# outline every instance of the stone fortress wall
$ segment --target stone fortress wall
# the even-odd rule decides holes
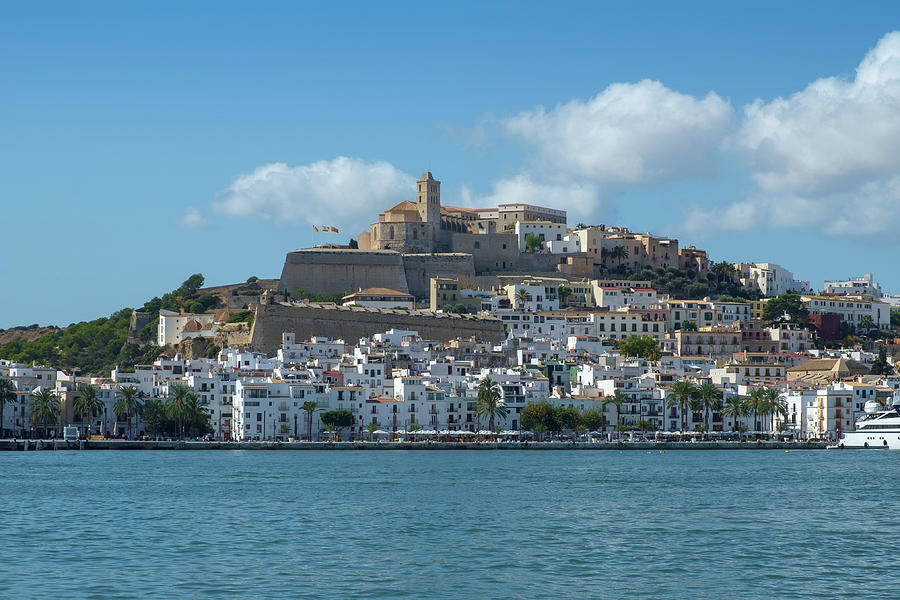
[[[321,249],[313,248],[294,251],[287,254],[278,289],[292,292],[298,288],[302,288],[312,293],[331,294],[345,294],[372,287],[382,287],[404,292],[410,292],[407,282],[403,255],[393,251],[368,251],[341,249]]]
[[[326,303],[279,303],[260,304],[256,311],[250,338],[250,345],[254,351],[271,352],[280,347],[283,332],[294,332],[299,340],[309,339],[314,336],[324,336],[353,341],[392,329],[416,330],[423,339],[444,341],[475,336],[482,341],[500,343],[505,337],[503,322],[495,317],[466,315],[446,315],[424,311],[409,311],[355,307],[344,307]]]

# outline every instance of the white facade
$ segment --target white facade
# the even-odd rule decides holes
[[[544,243],[547,252],[554,254],[564,254],[577,253],[581,252],[581,238],[573,233],[562,236],[562,240],[549,240]]]
[[[880,328],[890,327],[890,318],[891,306],[886,302],[873,300],[865,296],[801,296],[804,304],[810,314],[827,314],[831,313],[838,314],[841,320],[855,327],[859,325],[862,318],[867,316],[871,318],[874,326]]]
[[[597,307],[604,308],[611,310],[616,310],[629,307],[646,309],[656,305],[658,301],[656,290],[651,288],[633,288],[595,285],[593,289],[594,293],[594,299]]]
[[[808,293],[811,289],[808,281],[795,280],[792,272],[779,265],[772,263],[752,263],[748,264],[735,264],[741,274],[742,283],[749,286],[753,286],[759,289],[763,295],[773,297],[789,292],[802,293]]]
[[[824,286],[823,293],[828,294],[865,294],[870,295],[877,299],[882,297],[882,291],[881,287],[874,279],[872,274],[865,274],[862,276],[854,279],[825,281]]]
[[[548,221],[517,221],[514,230],[517,237],[520,252],[525,252],[526,248],[525,240],[528,235],[532,234],[538,237],[542,243],[542,248],[546,242],[555,241],[561,241],[566,234],[567,228],[564,223],[556,223]]]
[[[214,315],[210,314],[182,314],[160,309],[157,336],[157,345],[162,346],[178,344],[185,339],[192,337],[211,337],[215,336]],[[198,330],[185,332],[185,326],[192,321],[196,322],[202,328]]]
[[[505,286],[506,295],[513,307],[533,312],[553,310],[559,310],[559,299],[557,287],[553,285],[546,285],[526,281],[519,284],[513,284]]]

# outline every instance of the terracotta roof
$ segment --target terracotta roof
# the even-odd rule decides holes
[[[403,212],[416,211],[418,210],[416,204],[410,201],[403,201],[386,210],[385,212]]]
[[[192,333],[201,331],[202,327],[198,321],[194,319],[189,319],[186,323],[183,328],[183,332]]]
[[[403,297],[405,298],[413,296],[411,294],[381,287],[374,287],[372,288],[368,288],[354,293],[344,297],[345,299],[358,296],[371,295],[382,296]]]

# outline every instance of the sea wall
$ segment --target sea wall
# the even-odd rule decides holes
[[[317,336],[325,336],[342,339],[354,343],[361,337],[370,337],[393,328],[418,331],[424,339],[446,341],[461,337],[475,337],[480,341],[499,343],[505,338],[503,322],[494,317],[466,315],[445,315],[423,310],[410,311],[356,307],[346,307],[323,303],[279,303],[262,305],[257,309],[252,330],[251,348],[258,351],[269,352],[280,347],[283,332],[294,332],[299,340]]]
[[[786,451],[807,450],[821,450],[826,448],[827,442],[658,442],[599,442],[595,443],[533,442],[446,442],[430,441],[406,442],[226,442],[96,440],[65,442],[61,440],[25,441],[0,440],[0,450],[168,450],[522,450],[531,451],[576,450],[651,451],[655,452],[685,450],[782,450]]]

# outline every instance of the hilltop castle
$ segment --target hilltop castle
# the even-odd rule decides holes
[[[679,249],[678,240],[633,232],[621,227],[583,226],[572,232],[566,225],[567,211],[521,203],[503,204],[493,208],[466,208],[441,205],[440,183],[426,170],[416,183],[415,201],[403,201],[380,213],[376,222],[358,236],[358,248],[320,247],[298,250],[287,254],[278,289],[293,292],[299,287],[311,293],[344,294],[371,287],[386,288],[424,298],[429,297],[431,277],[453,278],[489,289],[498,283],[500,274],[561,277],[577,280],[596,278],[613,268],[637,271],[644,267],[676,267],[697,269],[704,277],[708,260],[704,251],[695,248]],[[528,237],[540,239],[540,248],[527,248]]]
[[[494,208],[473,209],[441,205],[440,192],[441,182],[434,179],[431,172],[425,171],[417,182],[416,201],[402,201],[378,215],[378,222],[371,224],[369,231],[360,234],[358,240],[359,250],[391,250],[406,254],[428,254],[436,252],[469,252],[473,249],[480,249],[464,236],[493,234],[500,233],[511,236],[516,222],[548,222],[566,225],[566,211],[524,204],[504,204]]]

